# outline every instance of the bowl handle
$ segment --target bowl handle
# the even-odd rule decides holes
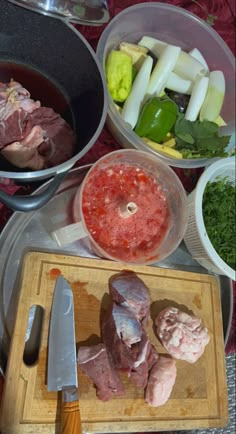
[[[39,194],[34,196],[23,196],[19,195],[19,196],[10,195],[0,190],[0,201],[5,205],[14,211],[29,212],[36,210],[40,208],[48,202],[57,190],[63,179],[69,170],[67,170],[56,175],[54,179],[50,182],[46,190]]]

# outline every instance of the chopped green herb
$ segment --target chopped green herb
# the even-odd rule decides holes
[[[222,178],[213,182],[208,182],[203,197],[203,216],[206,229],[209,238],[213,246],[223,261],[227,263],[232,268],[236,271],[236,193],[236,187],[230,183],[227,178]]]
[[[205,121],[190,121],[185,119],[183,114],[179,113],[175,124],[174,131],[176,142],[176,149],[180,151],[183,155],[183,158],[202,158],[225,157],[230,156],[224,151],[229,142],[231,136],[219,136],[219,127],[216,123],[204,120]]]

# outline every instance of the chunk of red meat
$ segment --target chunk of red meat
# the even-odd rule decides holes
[[[8,115],[6,119],[1,119],[1,105],[0,108],[0,149],[4,148],[7,145],[13,142],[22,140],[27,134],[30,130],[28,123],[28,114],[24,111],[20,109],[19,110],[15,110],[10,114]],[[8,110],[7,106],[5,110]]]
[[[142,321],[148,317],[149,313],[150,303],[150,299],[149,290],[141,279],[134,272],[130,271],[124,271],[114,275],[110,277],[109,282],[109,288],[110,294],[113,300],[117,303],[130,308],[135,314],[138,320]]]
[[[137,320],[133,312],[124,306],[119,306],[115,303],[112,303],[107,310],[103,320],[101,329],[103,342],[104,342],[116,368],[126,370],[130,372],[137,358],[137,350],[134,344],[141,341],[143,331],[141,325]]]
[[[64,119],[51,108],[41,107],[40,101],[35,101],[30,98],[30,94],[21,84],[12,80],[7,84],[0,83],[0,149],[4,157],[11,163],[18,167],[38,170],[58,165],[66,161],[72,157],[74,153],[76,142],[76,136],[71,128]],[[39,128],[41,128],[42,141],[39,140]]]
[[[55,113],[53,109],[44,107],[41,107],[29,115],[30,122],[32,127],[36,125],[40,125],[43,130],[45,134],[45,140],[39,148],[39,154],[43,156],[45,162],[43,167],[49,167],[57,165],[67,160],[73,156],[74,151],[76,143],[76,138],[75,134],[69,125],[59,114]]]
[[[143,333],[142,339],[139,345],[139,351],[138,356],[130,373],[130,377],[136,386],[141,388],[145,388],[147,384],[149,372],[155,362],[158,358],[158,354],[154,347],[151,344],[146,334],[147,333]]]
[[[40,126],[34,126],[28,136],[20,142],[15,142],[4,147],[1,152],[4,157],[13,164],[20,168],[29,167],[35,170],[41,170],[44,166],[44,157],[40,155],[38,151],[39,147],[44,141],[44,132]]]
[[[41,107],[28,115],[27,122],[30,127],[30,132],[25,138],[20,141],[9,144],[2,149],[2,155],[10,162],[20,168],[30,168],[34,170],[39,170],[60,164],[72,157],[74,150],[76,140],[73,132],[67,123],[57,114],[53,110],[53,109]]]
[[[170,397],[176,378],[176,364],[175,360],[161,356],[160,356],[151,368],[145,393],[145,401],[150,405],[155,407],[164,405]]]
[[[123,395],[124,391],[122,383],[116,370],[112,366],[109,360],[105,345],[101,343],[90,347],[85,346],[81,346],[78,351],[78,355],[77,362],[80,368],[91,380],[94,384],[96,388],[96,393],[98,398],[103,401],[107,401],[115,396]]]
[[[114,302],[109,306],[102,323],[102,339],[105,344],[110,357],[113,363],[116,368],[127,372],[128,375],[137,387],[145,388],[147,383],[148,373],[152,365],[158,356],[155,350],[150,343],[148,336],[132,310],[131,310],[125,306],[118,305]]]
[[[206,345],[207,345],[210,339],[207,328],[204,327],[201,320],[193,315],[190,315],[174,307],[169,307],[160,312],[155,321],[157,335],[165,348],[173,358],[184,360],[191,363],[196,362],[203,353]]]
[[[31,127],[28,121],[28,114],[39,108],[41,104],[39,101],[35,101],[30,98],[30,93],[19,83],[11,80],[11,82],[6,84],[0,83],[0,149],[6,145],[16,141],[21,141],[30,131]]]

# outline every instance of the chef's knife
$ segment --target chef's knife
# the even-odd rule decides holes
[[[77,374],[76,351],[74,312],[73,293],[67,281],[60,275],[57,279],[54,292],[50,323],[48,353],[48,362],[47,383],[48,391],[62,391],[62,413],[61,434],[82,434],[81,422],[78,397],[78,381]]]

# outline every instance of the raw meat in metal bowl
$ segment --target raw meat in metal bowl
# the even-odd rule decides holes
[[[10,83],[0,83],[0,152],[9,162],[20,168],[28,168],[34,170],[39,170],[55,166],[64,162],[73,156],[75,149],[76,141],[76,137],[73,131],[67,122],[57,113],[52,108],[42,107],[40,101],[35,101],[30,98],[30,93],[18,82],[11,80]]]

